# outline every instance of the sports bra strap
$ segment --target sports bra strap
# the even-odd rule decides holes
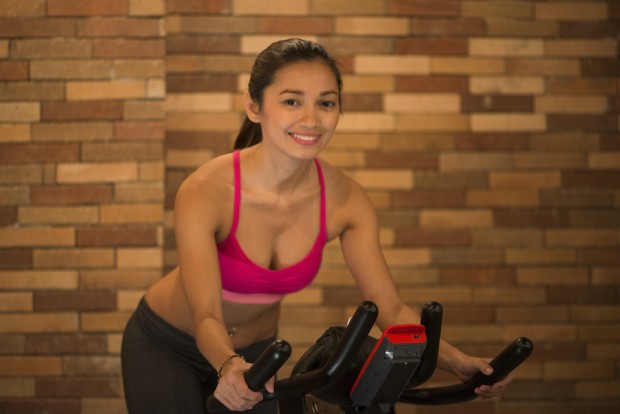
[[[238,224],[240,212],[241,190],[240,165],[240,161],[239,150],[233,152],[234,178],[234,213],[232,226],[230,232],[232,235],[236,234],[236,231]]]

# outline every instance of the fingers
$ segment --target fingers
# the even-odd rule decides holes
[[[247,386],[237,387],[236,384],[227,384],[219,383],[213,395],[217,399],[231,411],[245,411],[251,409],[262,400],[262,393],[252,391],[247,388]]]

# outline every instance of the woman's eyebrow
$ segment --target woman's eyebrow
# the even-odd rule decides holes
[[[280,92],[280,95],[287,94],[302,95],[306,94],[303,91],[299,90],[289,89],[285,89]],[[320,93],[320,96],[324,96],[334,94],[334,95],[338,95],[337,91],[332,90],[328,90]]]

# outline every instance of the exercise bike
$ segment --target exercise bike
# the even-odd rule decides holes
[[[533,349],[533,343],[526,337],[517,338],[490,362],[494,372],[490,375],[477,374],[467,382],[434,388],[417,388],[431,377],[436,367],[440,340],[443,311],[439,302],[429,302],[422,308],[420,324],[398,325],[388,328],[378,340],[368,336],[378,316],[378,309],[374,303],[367,301],[360,304],[346,327],[332,327],[300,358],[289,377],[275,381],[273,394],[264,390],[264,383],[276,374],[291,354],[291,346],[284,340],[274,341],[262,354],[245,374],[245,379],[250,389],[263,392],[263,402],[277,400],[280,414],[395,414],[395,403],[423,405],[437,405],[461,403],[477,398],[474,389],[482,385],[492,384],[502,379],[529,357]],[[212,414],[229,413],[228,409],[211,395],[207,400],[207,411]]]

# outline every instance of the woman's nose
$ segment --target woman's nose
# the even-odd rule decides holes
[[[304,108],[302,116],[301,121],[302,126],[309,127],[315,127],[319,124],[319,120],[318,115],[316,108],[312,107],[308,107]]]

